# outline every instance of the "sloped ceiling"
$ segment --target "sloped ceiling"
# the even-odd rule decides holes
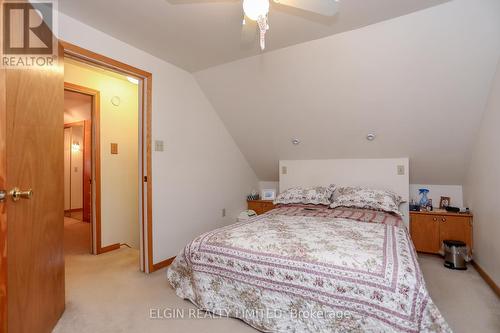
[[[63,13],[160,58],[189,71],[195,71],[261,53],[254,23],[253,30],[242,34],[242,0],[79,0],[59,0],[59,8]],[[273,3],[269,16],[271,28],[267,38],[267,52],[276,49],[354,29],[446,2],[447,0],[341,0],[339,4],[339,12],[331,19],[282,6]]]
[[[352,31],[282,49],[204,70],[195,74],[198,81],[260,179],[270,181],[278,179],[278,160],[285,159],[410,157],[411,183],[446,184],[462,184],[467,167],[472,145],[479,127],[500,52],[500,0],[455,0],[445,4]],[[377,134],[376,140],[370,143],[365,138],[371,131]],[[291,138],[299,138],[302,143],[297,146],[291,145]]]

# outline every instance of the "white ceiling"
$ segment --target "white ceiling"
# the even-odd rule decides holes
[[[242,9],[241,0],[63,0],[59,0],[59,8],[63,13],[171,63],[192,72],[262,53],[258,45],[257,34],[242,37],[241,27],[242,17]],[[339,12],[334,18],[328,18],[273,4],[269,17],[271,29],[268,34],[266,52],[365,26],[446,2],[447,0],[340,0]]]
[[[472,146],[477,135],[500,53],[500,0],[455,0],[442,5],[359,29],[248,58],[195,73],[195,77],[260,179],[269,181],[278,179],[278,160],[287,159],[362,158],[410,157],[411,183],[432,184],[462,184],[467,168]],[[370,143],[365,138],[370,131],[377,134],[376,140]],[[298,146],[291,145],[291,138],[298,138],[303,142]]]
[[[194,73],[197,81],[256,173],[260,180],[278,180],[278,160],[284,159],[360,158],[410,157],[411,183],[432,184],[462,184],[500,54],[500,0],[454,0],[450,1],[414,0],[341,0],[340,14],[330,21],[294,11],[272,10],[268,49],[261,55],[256,39],[253,45],[242,45],[240,32],[241,6],[239,1],[186,0],[194,3],[173,5],[163,0],[85,0],[60,0],[60,8],[67,14],[102,31]],[[370,131],[378,134],[375,142],[368,142],[365,138]],[[299,138],[302,142],[298,147],[290,144],[291,138]]]

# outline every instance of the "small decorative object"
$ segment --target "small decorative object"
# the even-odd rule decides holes
[[[433,211],[433,206],[432,199],[428,199],[428,202],[426,207],[427,211]]]
[[[274,189],[263,189],[262,192],[262,196],[261,194],[262,200],[274,200],[276,197],[276,190]]]
[[[421,195],[421,198],[419,203],[421,207],[427,207],[428,202],[429,200],[427,196],[427,195],[429,192],[429,190],[424,188],[420,189],[419,190],[419,195]]]
[[[420,207],[413,198],[412,198],[409,205],[409,210],[412,211],[420,211]]]
[[[260,198],[260,196],[257,191],[253,190],[251,194],[247,195],[247,200],[250,201],[255,200],[259,200]]]
[[[442,209],[446,209],[446,207],[450,206],[451,202],[451,199],[452,198],[448,197],[441,196],[440,200],[440,204],[439,208]]]

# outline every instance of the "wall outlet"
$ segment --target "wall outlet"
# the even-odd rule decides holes
[[[282,174],[285,175],[287,174],[287,167],[286,166],[282,166]]]
[[[397,168],[397,175],[405,175],[405,166],[403,165],[398,165]]]
[[[226,210],[224,207],[222,210],[222,217],[226,217]]]
[[[155,140],[155,151],[159,152],[163,152],[164,150],[164,141],[162,140]]]

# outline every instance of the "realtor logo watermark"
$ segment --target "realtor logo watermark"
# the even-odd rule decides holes
[[[9,68],[13,67],[20,68],[24,67],[29,68],[33,67],[54,66],[57,62],[57,54],[58,50],[56,37],[54,38],[56,9],[57,1],[7,1],[2,4],[1,13],[2,21],[1,42],[2,46],[1,51],[1,62],[0,66]]]

